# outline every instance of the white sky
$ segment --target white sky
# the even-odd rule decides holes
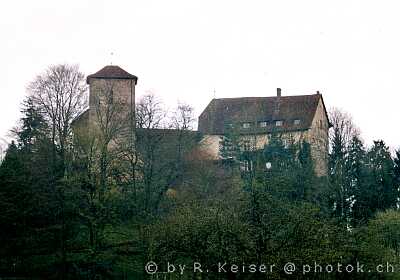
[[[400,30],[399,1],[309,0],[252,1],[182,0],[110,1],[56,0],[16,1],[2,2],[0,13],[0,137],[4,138],[18,120],[20,104],[26,94],[24,87],[49,65],[61,63],[79,64],[81,69],[87,75],[95,72],[111,62],[110,52],[114,52],[113,62],[139,78],[137,89],[138,96],[150,90],[161,96],[169,107],[173,107],[178,100],[195,106],[197,117],[212,98],[214,89],[217,97],[264,96],[276,95],[276,87],[282,87],[282,95],[311,94],[319,90],[323,95],[327,107],[340,107],[351,113],[368,145],[375,139],[384,139],[393,149],[400,146],[399,112],[400,104]]]

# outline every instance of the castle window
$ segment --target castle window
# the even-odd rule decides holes
[[[244,123],[243,122],[242,127],[246,129],[250,128],[251,124],[247,122],[248,123]]]
[[[281,120],[279,120],[275,122],[275,125],[278,126],[282,126],[283,125],[283,121]]]
[[[259,126],[262,127],[267,127],[267,122],[265,121],[261,121],[260,123],[259,121]]]
[[[294,125],[299,125],[300,123],[300,119],[295,119],[294,121]]]

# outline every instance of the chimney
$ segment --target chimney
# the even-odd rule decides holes
[[[281,97],[281,88],[277,88],[277,97]]]
[[[275,100],[274,113],[274,118],[278,116],[279,116],[280,107],[281,99],[281,88],[277,88],[277,99]]]

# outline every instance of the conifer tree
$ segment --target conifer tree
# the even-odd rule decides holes
[[[349,224],[353,223],[353,218],[362,219],[362,212],[365,206],[362,203],[363,192],[367,190],[364,189],[365,183],[365,178],[366,174],[365,167],[366,162],[365,161],[366,152],[362,142],[357,135],[353,137],[349,145],[348,151],[345,162],[346,178],[345,176],[346,203],[345,208],[346,206],[345,216],[346,214],[346,220]]]
[[[295,180],[297,183],[298,195],[299,199],[310,200],[313,191],[313,187],[315,184],[315,180],[314,165],[313,160],[311,156],[311,149],[310,144],[305,141],[302,141],[300,149],[298,155],[299,168],[297,170],[297,180]]]
[[[21,127],[16,133],[18,137],[19,146],[20,146],[27,152],[32,152],[32,147],[36,142],[44,139],[48,131],[47,125],[43,115],[40,111],[40,109],[35,106],[32,98],[28,97],[23,104],[23,109],[20,111],[23,115],[21,119]]]
[[[5,158],[0,167],[0,221],[2,232],[1,243],[4,244],[4,249],[1,253],[3,259],[9,260],[17,256],[28,256],[37,252],[38,248],[42,251],[56,251],[56,245],[52,242],[57,238],[54,233],[55,217],[57,211],[56,194],[54,188],[50,188],[50,171],[49,162],[51,158],[51,142],[47,135],[47,126],[41,113],[29,98],[23,104],[21,123],[19,128],[13,131],[16,137],[16,144],[13,140],[8,149]],[[24,257],[19,257],[20,264],[24,261]],[[39,228],[42,234],[36,234]]]
[[[389,149],[382,140],[374,141],[374,146],[368,151],[368,167],[371,177],[371,186],[370,203],[369,208],[374,211],[377,210],[384,210],[389,208],[396,207],[397,191],[395,180],[394,165]]]

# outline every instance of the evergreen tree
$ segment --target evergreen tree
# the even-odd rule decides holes
[[[299,145],[291,142],[289,144],[288,139],[283,139],[282,135],[276,133],[272,133],[269,137],[268,144],[264,147],[263,156],[265,162],[270,162],[274,172],[286,172],[289,170],[293,171],[293,165],[297,160],[297,156],[299,152]]]
[[[28,153],[32,151],[32,146],[38,141],[42,140],[48,132],[48,128],[46,123],[44,117],[40,111],[34,104],[32,98],[27,98],[23,104],[23,108],[21,112],[23,115],[21,119],[22,124],[20,129],[16,132],[18,139],[19,145]]]
[[[30,211],[32,207],[31,200],[31,196],[30,175],[26,167],[25,158],[22,153],[18,148],[14,141],[9,146],[0,168],[0,225],[1,229],[0,240],[2,247],[0,251],[0,257],[7,263],[15,262],[16,256],[21,255],[28,245],[26,235],[27,229],[27,225],[30,221]]]
[[[39,247],[41,251],[54,251],[56,247],[54,230],[55,216],[57,209],[55,189],[50,187],[50,173],[49,163],[51,156],[51,143],[46,134],[46,124],[39,110],[38,111],[29,99],[24,102],[23,114],[20,128],[15,131],[17,143],[12,142],[7,151],[6,156],[0,167],[0,221],[3,235],[0,240],[4,246],[0,256],[8,262],[15,262],[14,258],[18,257],[18,267],[24,267],[25,271],[18,269],[19,273],[33,273],[35,267],[23,265],[31,254],[38,253]],[[37,234],[39,228],[41,233]]]
[[[331,142],[331,152],[329,155],[329,178],[334,190],[333,197],[333,212],[334,216],[338,217],[343,220],[345,219],[346,199],[347,199],[344,180],[345,176],[345,159],[346,149],[342,140],[339,133],[335,133],[333,138]]]
[[[311,190],[314,184],[314,172],[310,146],[307,142],[296,143],[288,142],[288,139],[283,139],[279,134],[272,134],[267,145],[265,147],[263,153],[262,164],[259,164],[260,170],[264,175],[265,181],[268,182],[270,193],[278,199],[284,199],[290,201],[310,200]],[[270,169],[266,168],[266,164],[270,164]],[[285,141],[289,144],[284,144]]]
[[[394,165],[389,149],[382,140],[375,141],[373,146],[368,153],[368,168],[371,176],[370,183],[370,192],[369,207],[372,211],[383,210],[394,207],[396,205],[397,191],[395,180]]]
[[[298,159],[299,167],[296,172],[297,178],[296,182],[297,182],[296,187],[298,191],[298,198],[304,200],[310,200],[313,193],[313,187],[315,184],[315,180],[314,165],[313,160],[311,156],[311,149],[310,144],[305,141],[301,143],[300,149],[298,155]]]
[[[348,148],[348,152],[345,161],[345,172],[346,176],[344,181],[345,187],[346,196],[345,207],[346,222],[350,224],[354,223],[353,218],[356,217],[356,219],[362,219],[365,206],[362,202],[363,192],[366,191],[363,187],[365,186],[365,178],[366,174],[365,167],[365,162],[366,152],[362,142],[358,136],[353,136],[350,143]]]

